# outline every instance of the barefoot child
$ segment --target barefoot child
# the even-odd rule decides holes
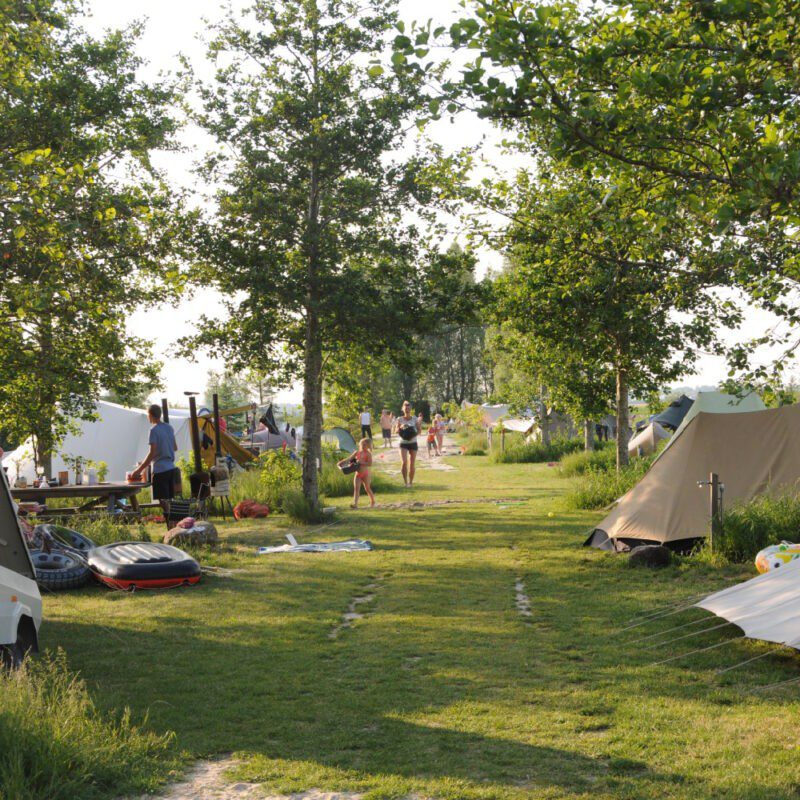
[[[427,431],[427,438],[426,438],[428,457],[430,458],[434,455],[439,455],[437,439],[437,430],[435,424],[432,424]]]
[[[343,465],[354,460],[358,463],[358,469],[354,475],[354,497],[351,507],[355,509],[358,505],[362,485],[370,499],[370,507],[375,507],[375,497],[371,487],[372,445],[371,439],[367,438],[363,438],[359,443],[359,449],[339,463]]]

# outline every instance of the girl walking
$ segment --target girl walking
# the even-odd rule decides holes
[[[362,438],[359,443],[359,449],[352,454],[347,458],[339,462],[339,466],[342,466],[349,462],[355,461],[358,465],[358,469],[354,475],[354,493],[353,502],[350,508],[357,509],[362,485],[370,500],[370,507],[375,507],[375,496],[371,487],[371,467],[373,462],[372,451],[372,442],[370,438]]]

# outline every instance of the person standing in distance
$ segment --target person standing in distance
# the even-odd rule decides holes
[[[362,437],[372,439],[371,422],[371,413],[365,406],[360,416],[361,433]]]
[[[145,458],[132,473],[131,478],[135,481],[140,481],[148,465],[153,464],[152,487],[152,493],[153,499],[158,501],[163,511],[168,530],[170,526],[169,519],[170,503],[174,496],[175,476],[176,465],[174,460],[177,444],[173,428],[168,424],[161,421],[162,411],[160,405],[154,404],[148,407],[148,418],[152,426],[149,435],[149,452]]]
[[[383,409],[380,418],[380,424],[383,440],[384,449],[391,448],[392,427],[394,420],[393,416],[388,409]]]
[[[409,400],[403,402],[402,409],[402,415],[396,419],[397,432],[400,438],[400,449],[402,461],[402,466],[401,470],[405,485],[408,489],[412,486],[415,475],[415,464],[418,448],[417,438],[421,431],[420,425],[417,417],[413,416]]]

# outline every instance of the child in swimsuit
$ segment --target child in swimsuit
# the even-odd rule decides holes
[[[429,458],[433,455],[439,455],[437,443],[437,431],[436,427],[433,423],[428,430],[427,435],[427,449]]]
[[[375,507],[375,496],[371,487],[371,469],[373,457],[372,454],[372,441],[368,438],[363,438],[359,443],[359,449],[350,457],[355,459],[358,464],[358,469],[354,475],[354,498],[351,507],[355,509],[358,505],[362,485],[370,499],[370,507]]]

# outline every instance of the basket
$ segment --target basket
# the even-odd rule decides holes
[[[348,475],[355,473],[359,468],[359,463],[355,460],[351,460],[346,463],[342,465],[339,465],[339,468],[343,474]]]

